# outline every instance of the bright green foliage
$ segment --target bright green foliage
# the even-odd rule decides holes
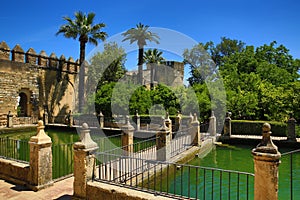
[[[79,60],[80,64],[79,85],[78,100],[79,98],[79,113],[81,113],[83,109],[84,104],[85,88],[85,66],[83,65],[85,58],[85,53],[86,43],[90,43],[96,45],[98,44],[98,40],[104,41],[107,36],[107,33],[102,31],[106,24],[102,23],[94,24],[95,13],[91,12],[91,13],[86,14],[80,11],[75,13],[75,19],[73,20],[69,17],[65,17],[63,18],[67,23],[61,26],[56,34],[56,35],[63,34],[67,38],[71,38],[75,39],[78,38],[80,43],[80,56]]]
[[[217,63],[218,70],[222,77],[226,92],[227,98],[226,107],[233,113],[232,118],[249,119],[273,120],[286,121],[290,113],[294,113],[296,119],[300,117],[299,102],[299,76],[298,72],[300,67],[300,60],[292,58],[287,48],[282,45],[276,46],[276,42],[272,42],[268,45],[264,45],[255,49],[253,46],[244,46],[244,42],[222,38],[222,42],[214,47],[212,42],[207,43],[206,45],[200,44],[191,50],[195,50],[200,45],[202,45]],[[190,83],[196,90],[197,96],[200,96],[199,102],[208,102],[203,92],[199,92],[199,88],[204,87],[198,85],[211,84],[216,81],[208,82],[199,78],[199,74],[204,77],[207,73],[205,71],[198,74],[191,68],[192,75]],[[220,102],[216,105],[211,101],[212,108],[219,107],[225,102]],[[212,100],[211,91],[209,91],[210,99]],[[207,88],[215,88],[211,86]]]
[[[106,116],[111,116],[111,99],[114,87],[117,84],[113,82],[101,86],[95,95],[95,97],[94,101],[91,102],[95,104],[95,108],[96,112],[100,113],[100,110]]]
[[[160,64],[161,62],[165,60],[162,56],[163,52],[159,51],[156,49],[148,49],[148,50],[144,52],[144,57],[143,57],[146,64],[150,64],[152,63],[156,64]]]
[[[191,74],[191,75],[188,79],[190,85],[199,84],[203,84],[208,79],[212,79],[214,74],[216,71],[216,66],[210,55],[207,52],[203,44],[199,43],[199,44],[195,46],[191,49],[186,49],[183,54],[184,62],[190,66]]]
[[[140,114],[148,114],[152,104],[151,98],[150,91],[145,88],[146,87],[141,86],[135,90],[130,99],[130,105],[129,103],[130,110],[130,114],[132,115],[136,113],[136,111]]]
[[[151,96],[152,102],[155,106],[155,104],[160,104],[164,106],[165,110],[169,112],[170,115],[175,115],[180,108],[179,100],[176,96],[172,89],[162,84],[158,84],[156,88],[155,89],[151,91]]]
[[[142,83],[142,71],[144,60],[144,46],[147,45],[147,41],[152,42],[159,44],[159,37],[156,33],[152,33],[152,32],[148,30],[150,26],[140,23],[136,25],[136,28],[132,28],[123,33],[124,39],[121,41],[125,41],[129,40],[130,44],[137,42],[138,48],[139,48],[138,53],[138,75],[139,83],[143,84]]]
[[[98,52],[92,57],[90,61],[91,63],[88,70],[88,81],[87,85],[88,85],[87,89],[94,90],[94,91],[103,85],[112,82],[118,82],[120,78],[122,78],[124,75],[126,71],[124,64],[125,64],[126,58],[125,50],[117,45],[116,43],[106,43],[105,45],[104,43],[104,48],[103,52]]]

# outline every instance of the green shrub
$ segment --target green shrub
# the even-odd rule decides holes
[[[262,135],[262,128],[263,124],[267,122],[268,123],[271,125],[271,132],[272,132],[271,136],[279,136],[283,137],[287,136],[287,124],[282,122],[277,122],[261,121],[257,121],[237,120],[232,120],[231,122],[232,134],[235,135]]]

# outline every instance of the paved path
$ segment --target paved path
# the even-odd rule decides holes
[[[70,200],[73,194],[73,182],[74,178],[72,177],[61,181],[54,183],[54,186],[35,192],[28,189],[23,186],[12,184],[0,179],[0,200],[7,200],[5,199],[12,200],[50,200],[54,199],[61,200]]]

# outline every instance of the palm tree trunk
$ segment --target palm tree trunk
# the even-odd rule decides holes
[[[138,78],[139,84],[143,85],[143,59],[144,49],[143,47],[139,47],[138,56]]]
[[[82,113],[84,104],[84,99],[85,75],[85,48],[86,42],[81,40],[80,41],[80,63],[79,80],[79,90],[78,94],[79,106],[79,110],[78,108],[79,113]]]

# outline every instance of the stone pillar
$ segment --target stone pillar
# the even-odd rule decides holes
[[[47,105],[44,105],[44,109],[43,118],[44,125],[48,125],[48,112]]]
[[[80,142],[76,142],[74,145],[74,176],[73,191],[74,189],[73,196],[76,198],[82,199],[86,199],[87,195],[86,193],[87,183],[90,179],[91,180],[94,173],[96,161],[94,153],[98,149],[98,145],[91,139],[90,135],[90,131],[88,125],[84,122],[80,131]]]
[[[165,122],[163,119],[163,125],[161,129],[157,132],[156,137],[156,152],[157,160],[160,161],[166,161],[170,159],[171,149],[171,141],[172,137],[171,133],[169,129],[164,122]]]
[[[52,176],[52,143],[51,139],[44,131],[44,125],[42,120],[38,121],[37,134],[36,136],[31,137],[29,142],[30,148],[30,164],[29,181],[30,185],[29,187],[35,191],[42,189],[49,186],[53,185]]]
[[[181,120],[182,118],[180,113],[178,110],[175,120],[175,131],[174,129],[175,132],[180,131],[181,124]]]
[[[12,116],[11,111],[9,111],[7,115],[7,127],[9,128],[13,127],[13,114]]]
[[[223,132],[223,136],[226,137],[231,137],[231,120],[230,115],[231,117],[231,112],[227,112],[226,115],[224,126]]]
[[[287,139],[288,141],[292,141],[296,142],[297,141],[296,138],[296,129],[295,131],[296,120],[291,116],[288,121],[288,134]]]
[[[136,120],[136,130],[140,130],[140,117],[137,111],[136,112],[135,118]]]
[[[67,126],[72,127],[73,125],[73,117],[72,112],[70,109],[69,111],[66,118]]]
[[[208,133],[209,132],[211,136],[216,136],[216,117],[214,115],[214,111],[212,111],[211,116],[209,119],[209,129]]]
[[[122,126],[122,134],[121,138],[122,144],[122,148],[124,151],[124,155],[128,156],[134,152],[133,146],[133,142],[134,128],[130,123],[129,120],[129,116],[126,116],[126,121],[124,126]]]
[[[166,112],[165,121],[165,123],[164,123],[168,128],[171,133],[172,133],[172,122],[170,118],[169,119],[169,114],[170,113]]]
[[[263,131],[262,136],[263,134],[262,140],[260,144],[258,144],[256,148],[252,150],[252,154],[254,157],[254,169],[255,173],[254,190],[254,199],[257,200],[266,199],[270,199],[274,200],[278,199],[278,167],[280,163],[280,159],[281,155],[278,150],[277,146],[274,145],[270,136],[271,134],[271,127],[269,123],[265,123],[262,129]]]
[[[99,124],[100,128],[104,128],[104,116],[102,112],[100,110],[99,119]]]
[[[198,121],[196,113],[195,112],[193,120],[191,124],[191,130],[190,128],[191,133],[192,143],[193,146],[201,146],[201,141],[200,126],[200,122]]]

